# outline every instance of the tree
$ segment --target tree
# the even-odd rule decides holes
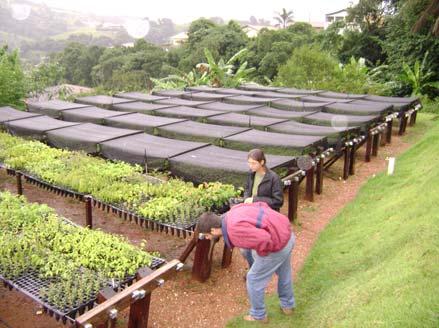
[[[275,13],[278,15],[273,18],[279,23],[275,25],[283,28],[285,30],[288,25],[288,24],[293,22],[293,11],[289,11],[287,12],[285,8],[282,8],[282,12],[280,13]]]
[[[279,68],[279,73],[276,82],[279,84],[291,87],[310,89],[330,89],[331,82],[338,66],[338,61],[328,53],[322,51],[319,48],[306,45],[294,50],[294,51],[289,60]]]
[[[8,46],[3,46],[0,50],[0,106],[6,105],[19,106],[23,106],[23,100],[26,93],[26,79],[21,67],[19,56],[16,50],[11,53],[8,52]]]
[[[427,19],[422,27],[420,26],[416,33],[413,32],[413,28],[421,18],[429,7],[430,0],[400,0],[395,7],[395,15],[388,17],[386,27],[386,37],[383,46],[385,52],[388,58],[389,73],[389,79],[394,80],[398,80],[403,69],[404,64],[414,69],[416,61],[420,63],[428,51],[428,69],[433,73],[428,80],[435,81],[439,80],[439,38],[433,34],[437,20],[433,17]],[[407,94],[412,91],[412,88],[408,88],[406,83],[400,85],[396,85],[394,92],[399,95]],[[435,97],[438,95],[437,90],[427,88],[423,88],[422,91],[428,93],[430,97]]]
[[[412,29],[413,32],[417,33],[426,27],[430,25],[430,30],[433,35],[439,36],[439,0],[430,0],[426,5],[416,22]]]

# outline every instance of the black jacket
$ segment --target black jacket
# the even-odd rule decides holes
[[[263,178],[258,187],[257,196],[252,198],[254,203],[259,201],[267,203],[273,210],[279,211],[283,203],[283,184],[281,180],[277,174],[269,169],[268,168]],[[248,174],[244,192],[244,198],[251,197],[253,186],[254,181],[255,173],[250,170]]]

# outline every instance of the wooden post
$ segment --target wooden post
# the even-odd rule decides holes
[[[349,167],[349,175],[354,175],[355,173],[356,154],[357,147],[355,141],[352,147],[350,152]]]
[[[321,157],[320,156],[317,160],[316,175],[316,184],[315,189],[317,194],[322,194],[323,190],[323,169],[324,159]]]
[[[382,147],[386,145],[386,141],[385,134],[384,130],[382,131],[380,131],[380,146]]]
[[[379,141],[380,133],[376,133],[373,137],[372,154],[372,156],[376,157],[378,155]]]
[[[291,189],[289,193],[289,199],[291,199],[289,202],[289,214],[291,210],[290,220],[294,223],[297,219],[297,215],[299,195],[299,179],[298,177],[294,177],[292,181]]]
[[[151,293],[147,293],[144,297],[136,301],[130,305],[130,313],[129,317],[128,328],[147,328],[148,324],[149,315],[149,311],[151,298]]]
[[[311,202],[315,201],[314,200],[314,170],[315,172],[314,164],[311,168],[306,171],[306,192],[305,199]]]
[[[200,235],[197,241],[192,271],[192,278],[201,282],[205,282],[209,278],[210,274],[209,261],[209,251],[211,247],[211,241],[205,238],[200,233]]]
[[[233,249],[230,249],[225,243],[224,245],[222,261],[222,268],[226,268],[230,266],[232,261]]]
[[[85,203],[86,221],[86,227],[91,229],[93,228],[92,215],[92,197],[88,195],[84,197]]]
[[[343,179],[346,180],[348,179],[349,175],[350,157],[351,150],[349,145],[346,145],[344,151],[344,160],[343,175]]]
[[[16,176],[17,190],[17,194],[19,195],[23,195],[22,177],[22,173],[18,172],[17,171]]]
[[[413,126],[416,122],[417,116],[417,112],[419,111],[415,110],[415,112],[413,114],[412,124]]]
[[[105,287],[104,289],[100,291],[97,297],[97,303],[99,304],[103,303],[107,300],[114,296],[117,293],[110,287]],[[111,328],[115,327],[116,321],[116,317],[112,318],[113,319],[108,318],[103,322],[99,324],[96,325],[97,328],[106,328],[110,325]]]
[[[406,117],[405,113],[401,113],[400,116],[399,128],[398,135],[402,135],[404,134],[406,121]]]
[[[370,162],[371,160],[371,155],[372,143],[373,137],[370,131],[369,132],[367,138],[366,147],[365,158],[365,162]]]
[[[190,241],[186,248],[183,252],[181,256],[179,258],[180,262],[184,263],[190,254],[197,244],[198,237],[198,233],[196,231],[195,234],[193,238]]]
[[[293,222],[297,220],[298,199],[299,187],[299,179],[296,175],[295,177],[292,177],[291,182],[288,188],[288,217],[290,222]]]
[[[393,123],[393,119],[392,119],[387,122],[387,127],[386,142],[390,144],[391,142],[392,135]]]
[[[414,109],[411,113],[410,118],[409,116],[409,120],[408,122],[409,126],[413,126],[414,125],[413,120],[414,120],[414,116],[416,112]]]
[[[404,114],[404,118],[403,122],[404,120],[403,127],[403,133],[407,132],[406,131],[406,130],[408,123],[409,118],[407,114],[408,113]]]

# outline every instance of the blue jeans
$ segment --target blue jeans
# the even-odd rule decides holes
[[[273,274],[276,273],[278,277],[278,283],[277,290],[280,301],[280,307],[287,309],[291,309],[295,307],[295,300],[293,290],[291,263],[291,254],[295,241],[294,233],[286,246],[278,252],[270,254],[266,256],[259,256],[253,249],[252,254],[255,261],[247,275],[247,289],[251,305],[249,314],[257,320],[263,319],[266,315],[266,311],[264,299],[265,294],[265,290]]]
[[[239,250],[243,257],[247,260],[249,268],[251,268],[254,262],[254,257],[253,259],[252,251],[251,249],[241,248]]]

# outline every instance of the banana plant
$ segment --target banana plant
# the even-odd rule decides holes
[[[209,49],[205,48],[204,52],[208,63],[200,63],[196,65],[197,69],[204,72],[207,72],[210,83],[211,86],[216,87],[235,87],[245,82],[250,74],[255,71],[255,68],[247,68],[248,62],[246,61],[239,66],[235,72],[235,63],[244,57],[249,50],[245,48],[239,51],[226,61],[222,58],[220,58],[217,63]]]
[[[429,86],[435,88],[439,88],[439,81],[432,82],[430,80],[434,73],[434,72],[427,68],[428,64],[427,65],[428,50],[424,56],[422,61],[416,60],[412,68],[407,63],[403,63],[403,72],[400,76],[400,79],[404,82],[408,83],[412,88],[412,95],[420,96],[424,88]]]

